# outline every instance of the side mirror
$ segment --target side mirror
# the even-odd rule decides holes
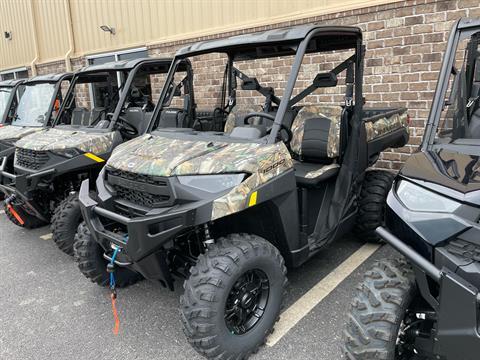
[[[313,82],[314,86],[318,88],[329,87],[333,87],[337,86],[338,80],[336,74],[332,72],[329,72],[325,73],[318,73],[314,79]]]

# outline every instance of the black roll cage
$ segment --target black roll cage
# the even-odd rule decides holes
[[[92,70],[81,70],[75,73],[65,97],[65,101],[63,101],[58,114],[52,126],[56,126],[66,110],[66,106],[71,101],[67,101],[72,97],[76,85],[81,77],[87,75],[92,75],[104,73],[109,73],[128,72],[127,78],[124,84],[120,86],[118,90],[120,95],[108,127],[107,130],[113,130],[117,123],[124,104],[129,93],[125,90],[130,88],[138,72],[141,71],[142,66],[149,64],[156,64],[163,65],[161,64],[171,63],[171,59],[158,59],[152,58],[137,62],[133,68],[122,68],[120,67],[116,68],[107,65],[105,68],[99,66]]]
[[[17,82],[16,82],[11,86],[1,86],[4,88],[8,88],[12,89],[9,97],[7,103],[7,107],[2,116],[0,120],[0,124],[5,124],[11,109],[14,98],[15,100],[17,89],[25,82],[22,80]]]
[[[270,134],[260,140],[265,143],[271,144],[276,142],[278,138],[278,134],[282,126],[285,114],[291,104],[291,98],[295,85],[305,54],[317,52],[319,53],[331,50],[344,50],[351,49],[355,50],[355,54],[348,60],[352,59],[354,63],[354,79],[348,79],[355,82],[353,83],[355,99],[361,99],[355,102],[354,109],[354,118],[360,121],[363,107],[363,84],[362,67],[364,51],[362,43],[362,37],[360,29],[352,27],[313,26],[302,38],[295,38],[282,45],[289,47],[295,56],[284,94],[281,99],[278,107]],[[151,120],[147,128],[147,132],[151,132],[164,105],[168,90],[172,83],[177,68],[179,63],[188,57],[193,56],[211,53],[226,53],[228,57],[227,65],[229,70],[228,75],[228,90],[232,90],[235,74],[233,63],[238,52],[238,45],[232,46],[206,48],[202,50],[195,50],[185,51],[185,49],[180,49],[176,54],[170,68],[158,102]],[[313,38],[331,37],[336,35],[346,35],[355,37],[355,44],[347,45],[339,43],[338,46],[330,48],[326,47],[311,50],[310,43]],[[277,46],[281,40],[274,42],[271,41],[267,42],[259,42],[254,45],[258,47],[265,45]],[[285,49],[284,52],[274,53],[270,55],[258,56],[266,58],[281,56],[286,54]],[[249,60],[248,56],[244,58],[236,57],[241,60]],[[345,29],[349,30],[348,35]]]
[[[457,48],[460,41],[470,38],[474,34],[480,31],[480,19],[473,19],[463,18],[456,21],[453,26],[448,40],[440,71],[430,112],[425,128],[424,136],[420,148],[423,151],[429,150],[434,144],[435,136],[442,112],[444,110],[446,94],[448,89],[450,75],[458,70],[454,69]]]

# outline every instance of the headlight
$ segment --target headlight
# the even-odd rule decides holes
[[[83,154],[83,151],[79,150],[75,148],[68,148],[64,149],[60,149],[51,151],[55,154],[68,158],[73,158],[75,157]]]
[[[244,174],[221,174],[217,175],[202,175],[182,176],[178,176],[178,179],[181,184],[204,191],[211,193],[217,193],[234,187],[240,184],[244,179],[246,175]]]
[[[398,197],[406,207],[412,210],[417,211],[440,212],[447,212],[449,213],[454,211],[461,205],[454,201],[432,192],[410,182],[406,181],[400,181],[396,190]]]

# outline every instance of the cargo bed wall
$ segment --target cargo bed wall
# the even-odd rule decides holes
[[[390,108],[364,108],[364,121],[365,123],[369,157],[373,157],[377,155],[381,152],[389,148],[398,148],[407,144],[409,139],[408,118],[407,109],[405,108],[394,109]]]

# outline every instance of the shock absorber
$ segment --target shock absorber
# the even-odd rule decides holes
[[[214,240],[212,237],[211,239],[209,227],[207,223],[205,223],[204,226],[204,235],[205,239],[204,241],[204,245],[206,249],[209,249],[210,246],[214,244]]]

